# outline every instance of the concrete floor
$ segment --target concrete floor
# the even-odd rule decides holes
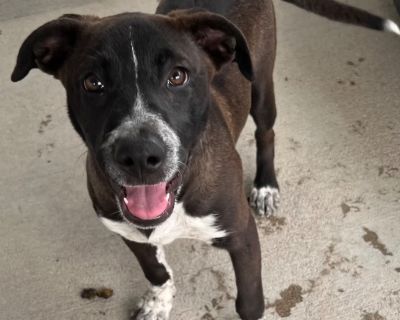
[[[275,73],[278,110],[276,162],[282,191],[282,207],[277,217],[258,221],[263,253],[263,275],[268,319],[325,320],[337,319],[400,320],[400,39],[396,36],[330,22],[276,0],[279,38],[277,66]],[[92,210],[85,187],[84,168],[85,149],[67,120],[64,91],[59,83],[35,70],[22,83],[12,84],[9,79],[19,46],[28,33],[41,24],[66,12],[89,13],[104,15],[125,11],[153,11],[157,2],[144,0],[87,1],[79,7],[80,1],[8,1],[0,0],[0,114],[0,177],[0,253],[0,318],[9,320],[74,319],[126,319],[147,285],[135,259],[119,239],[100,224]],[[234,319],[234,303],[230,296],[235,294],[232,270],[226,253],[193,241],[181,240],[167,248],[167,255],[175,273],[178,291],[171,319]],[[254,153],[253,124],[249,122],[238,146],[243,155],[246,182],[249,188],[254,172]],[[399,21],[391,0],[353,0],[348,2]],[[79,295],[81,288],[104,286],[115,289],[112,299],[82,300]]]

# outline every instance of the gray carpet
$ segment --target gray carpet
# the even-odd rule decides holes
[[[311,320],[399,320],[400,314],[400,37],[338,24],[314,16],[276,0],[279,36],[277,67],[275,73],[278,110],[276,160],[282,192],[282,206],[277,217],[258,221],[263,253],[263,275],[268,319]],[[0,249],[1,319],[13,320],[82,319],[125,320],[147,285],[135,259],[119,239],[100,224],[91,207],[85,188],[84,164],[85,150],[67,119],[63,89],[58,82],[34,70],[22,83],[12,84],[9,79],[19,46],[28,33],[41,24],[66,12],[89,13],[104,15],[125,11],[153,11],[157,2],[141,0],[90,1],[79,7],[77,1],[55,1],[47,11],[44,2],[4,1],[0,2],[0,97],[0,178]],[[167,248],[167,257],[175,273],[178,291],[171,319],[233,319],[235,290],[232,270],[226,253],[197,242],[181,240]],[[246,184],[249,189],[254,172],[255,146],[253,136],[253,124],[249,121],[238,146],[243,156]],[[348,2],[399,21],[391,0],[353,0]],[[81,300],[80,289],[91,286],[107,286],[115,291],[111,299]]]

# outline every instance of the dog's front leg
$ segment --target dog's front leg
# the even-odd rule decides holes
[[[138,308],[133,314],[131,320],[169,320],[169,315],[171,310],[176,289],[173,280],[172,272],[166,262],[162,246],[154,246],[149,244],[137,243],[124,239],[125,242],[137,258],[147,279],[151,284],[151,288],[142,298],[139,303]]]
[[[240,232],[236,234],[232,234],[232,239],[227,242],[226,248],[229,252],[232,261],[236,279],[237,291],[236,306],[236,310],[242,320],[259,320],[263,319],[264,309],[264,302],[261,273],[261,255],[258,235],[254,218],[249,211],[249,217],[247,226]]]

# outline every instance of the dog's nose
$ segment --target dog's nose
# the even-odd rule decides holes
[[[125,171],[129,171],[130,173],[142,175],[148,173],[153,173],[162,166],[166,156],[166,147],[163,141],[157,135],[147,135],[146,137],[136,138],[126,137],[120,138],[115,142],[114,151],[114,159]]]

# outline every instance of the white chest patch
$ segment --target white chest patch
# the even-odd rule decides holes
[[[176,204],[174,211],[168,219],[157,227],[155,227],[149,238],[148,238],[133,225],[128,222],[118,222],[101,217],[100,219],[105,226],[112,231],[131,241],[143,243],[150,243],[156,245],[165,245],[170,243],[177,239],[195,239],[210,243],[213,239],[226,237],[228,233],[216,226],[216,220],[215,216],[211,214],[203,217],[192,217],[187,214],[181,204]]]

